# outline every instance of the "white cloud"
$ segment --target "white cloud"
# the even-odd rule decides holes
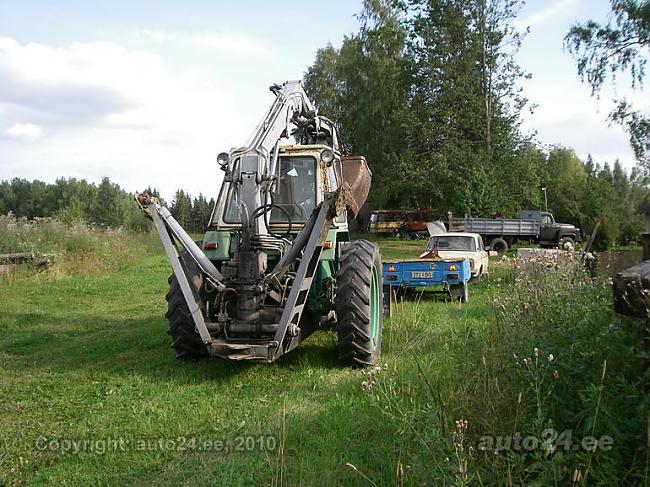
[[[35,139],[41,136],[43,131],[41,127],[37,125],[29,123],[15,123],[3,133],[10,137]]]
[[[195,68],[181,68],[170,65],[160,56],[149,52],[129,49],[112,42],[73,43],[62,47],[31,43],[21,44],[11,38],[0,37],[0,130],[6,137],[0,137],[0,180],[17,176],[53,180],[57,177],[67,176],[97,180],[105,175],[132,190],[152,185],[159,188],[167,198],[177,188],[183,187],[193,192],[215,195],[217,191],[215,154],[243,140],[253,124],[212,75]],[[33,143],[16,146],[7,137],[33,138]],[[46,132],[48,137],[37,137]]]
[[[591,97],[588,90],[578,84],[574,86],[568,83],[546,81],[542,83],[530,83],[526,88],[526,92],[531,102],[537,105],[533,114],[529,114],[524,117],[524,129],[537,132],[537,137],[541,143],[552,145],[559,144],[574,148],[579,156],[584,159],[590,154],[599,162],[612,162],[617,159],[621,160],[628,168],[634,166],[634,157],[629,144],[629,137],[619,125],[607,123],[607,116],[614,107],[614,103],[608,96],[597,101]],[[641,95],[630,95],[631,101],[636,102]]]
[[[566,12],[572,7],[580,2],[580,0],[559,0],[545,7],[535,11],[524,17],[515,21],[515,25],[518,29],[522,30],[528,27],[533,28]]]

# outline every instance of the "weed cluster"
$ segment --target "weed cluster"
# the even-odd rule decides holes
[[[400,448],[402,462],[407,456],[411,479],[418,483],[492,484],[519,485],[623,485],[640,484],[646,476],[646,427],[648,402],[643,390],[643,355],[629,322],[611,311],[611,284],[603,277],[592,277],[578,259],[567,253],[547,254],[540,252],[524,258],[500,260],[491,279],[479,285],[484,288],[485,303],[474,316],[463,315],[462,307],[456,308],[458,328],[454,338],[438,345],[449,358],[441,363],[427,363],[426,351],[437,347],[414,334],[398,346],[416,354],[415,369],[407,363],[380,377],[374,372],[361,385],[385,419],[394,421],[404,440]],[[417,303],[391,321],[391,335],[408,328],[410,334],[420,328],[413,320],[432,323]],[[435,337],[435,329],[428,334]]]
[[[69,225],[50,218],[37,218],[30,220],[9,215],[0,215],[0,253],[26,252],[33,253],[35,261],[45,265],[46,273],[39,272],[40,276],[54,277],[73,274],[95,275],[122,269],[133,261],[134,255],[148,239],[148,235],[140,235],[120,229],[102,228],[79,223]],[[12,272],[5,271],[1,275],[4,280],[14,279],[33,274],[34,268],[24,267],[12,268]]]

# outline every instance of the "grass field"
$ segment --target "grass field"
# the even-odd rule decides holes
[[[335,362],[335,332],[319,332],[274,365],[238,364],[215,360],[195,363],[178,362],[169,346],[164,315],[169,265],[156,245],[142,247],[125,265],[97,275],[72,274],[49,280],[33,274],[0,285],[0,484],[127,485],[481,485],[508,484],[567,485],[577,469],[588,484],[613,485],[611,479],[621,479],[620,486],[648,479],[644,445],[646,400],[635,381],[642,359],[627,323],[609,311],[605,286],[597,284],[582,298],[570,288],[570,301],[579,308],[557,318],[550,331],[566,328],[566,318],[581,321],[566,346],[567,334],[531,330],[507,332],[510,319],[528,320],[523,304],[498,300],[512,293],[514,278],[508,265],[497,267],[490,278],[471,288],[468,305],[415,297],[399,306],[395,317],[385,321],[380,372],[368,377],[368,370],[341,369]],[[519,429],[539,431],[550,424],[559,430],[569,424],[575,430],[614,435],[614,451],[549,453],[476,451],[478,435]],[[518,374],[512,352],[532,354],[535,346],[556,355],[560,378],[555,386],[547,375]],[[385,241],[381,243],[384,258],[415,257],[424,243]],[[603,347],[570,360],[570,350],[586,345]],[[603,356],[609,363],[605,388],[600,378]],[[571,404],[565,402],[564,388],[575,387]],[[602,330],[612,326],[618,331],[602,339]]]

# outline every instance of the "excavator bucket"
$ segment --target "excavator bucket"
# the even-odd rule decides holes
[[[365,202],[368,196],[372,177],[372,173],[364,156],[347,156],[341,158],[342,172],[343,182],[349,183],[350,191],[349,198],[347,204],[356,218],[360,209]]]

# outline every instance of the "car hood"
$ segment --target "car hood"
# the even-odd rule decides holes
[[[439,249],[438,254],[441,258],[455,260],[459,260],[468,259],[472,260],[478,258],[478,253],[469,251],[440,251]]]

